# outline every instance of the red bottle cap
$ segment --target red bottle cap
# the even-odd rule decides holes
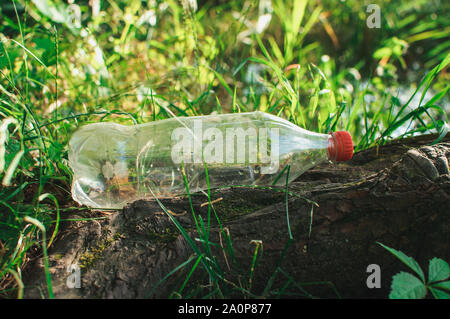
[[[328,154],[330,160],[334,160],[339,162],[342,161],[346,161],[351,159],[353,155],[353,143],[352,138],[349,132],[345,131],[338,131],[330,134],[328,147]]]

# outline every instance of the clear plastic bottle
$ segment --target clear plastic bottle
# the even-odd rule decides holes
[[[326,160],[340,161],[349,160],[353,153],[353,145],[350,133],[343,131],[327,134],[314,133],[303,129],[281,118],[262,112],[252,112],[192,117],[179,117],[132,126],[126,126],[113,123],[100,123],[88,124],[75,132],[69,143],[69,162],[73,172],[72,196],[78,203],[97,208],[121,208],[128,202],[141,198],[170,197],[186,193],[184,175],[187,179],[190,192],[194,192],[207,189],[209,179],[210,189],[225,186],[248,185],[284,185],[286,181],[286,168],[289,164],[289,182],[310,168]]]

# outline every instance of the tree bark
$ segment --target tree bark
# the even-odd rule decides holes
[[[212,191],[213,206],[220,222],[219,226],[213,210],[209,211],[207,197],[202,194],[191,197],[198,223],[207,224],[210,212],[209,246],[194,239],[199,238],[187,198],[164,199],[161,204],[173,215],[169,216],[155,200],[136,201],[119,212],[107,214],[100,212],[95,213],[99,220],[65,222],[58,240],[49,251],[54,296],[62,298],[164,298],[180,290],[195,262],[197,255],[170,218],[175,219],[185,230],[203,256],[180,296],[185,297],[201,297],[214,292],[205,265],[211,265],[207,256],[211,256],[217,266],[212,275],[220,274],[219,285],[224,297],[251,297],[388,298],[393,274],[409,269],[376,242],[382,243],[415,258],[427,274],[429,258],[438,257],[448,260],[450,255],[449,240],[449,194],[450,186],[449,163],[450,145],[448,136],[439,144],[428,146],[437,136],[423,136],[393,142],[387,145],[357,153],[350,162],[335,164],[326,163],[308,171],[290,184],[288,196],[284,190],[239,187]],[[47,296],[42,258],[38,260],[27,268],[25,296],[31,298]],[[373,263],[380,266],[381,288],[368,288],[367,279],[371,273],[366,268]],[[74,275],[66,271],[71,264],[80,266],[81,288],[68,289],[67,278]],[[194,260],[164,280],[165,276],[193,256]],[[87,217],[79,212],[63,218]]]

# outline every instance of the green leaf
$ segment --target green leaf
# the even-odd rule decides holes
[[[378,244],[390,252],[412,270],[419,276],[423,283],[425,283],[425,277],[423,272],[420,266],[419,265],[413,258],[406,255],[402,252],[389,247],[378,242]]]
[[[449,131],[449,126],[448,124],[444,122],[440,130],[439,135],[436,140],[431,143],[431,145],[434,145],[442,141],[445,136],[446,136]]]
[[[59,23],[65,24],[74,34],[78,34],[79,26],[75,26],[72,20],[74,19],[73,13],[71,7],[63,3],[59,3],[55,4],[52,0],[33,0],[32,1],[38,10],[41,14],[47,17],[54,22]],[[75,6],[79,7],[78,5]]]
[[[32,1],[40,12],[49,18],[53,21],[59,23],[63,23],[67,20],[65,12],[65,6],[61,4],[59,5],[55,5],[52,1],[46,0],[32,0]]]
[[[418,278],[409,273],[401,272],[394,276],[391,286],[391,291],[389,295],[389,299],[421,299],[425,297],[427,292],[426,287]]]
[[[381,59],[385,57],[390,57],[392,54],[392,49],[387,47],[383,47],[385,48],[381,48],[375,51],[373,55],[373,58],[377,59]]]
[[[2,185],[5,186],[11,186],[11,181],[13,177],[13,175],[24,153],[23,149],[22,151],[21,149],[15,156],[11,162],[11,163],[5,173],[4,177],[2,181]]]
[[[429,267],[428,282],[430,283],[438,281],[447,280],[450,276],[450,267],[448,263],[441,259],[436,257],[429,261]]]
[[[56,77],[55,76],[41,60],[32,52],[22,44],[13,39],[10,40],[12,41],[22,48],[25,52],[31,56],[44,67],[44,68],[52,77]]]
[[[450,299],[450,294],[447,293],[447,292],[437,289],[430,287],[429,288],[436,300],[437,299]]]
[[[438,288],[446,290],[449,290],[450,292],[450,281],[447,281],[438,283],[432,285],[432,287]]]

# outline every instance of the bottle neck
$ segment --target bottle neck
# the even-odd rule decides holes
[[[327,152],[328,160],[335,162],[337,157],[336,145],[337,143],[336,138],[333,133],[329,133],[331,134],[328,134],[328,143]]]

